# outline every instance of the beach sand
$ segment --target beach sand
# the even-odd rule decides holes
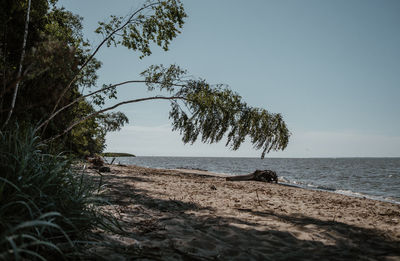
[[[116,234],[106,233],[100,234],[105,242],[111,242],[119,247],[111,249],[98,247],[89,250],[93,255],[97,255],[109,260],[400,260],[400,205],[361,198],[357,198],[328,192],[307,190],[299,188],[253,181],[226,181],[223,174],[214,176],[213,173],[187,170],[165,170],[145,168],[134,166],[113,166],[110,173],[103,173],[104,195],[111,204],[104,207],[120,219],[123,227],[128,233],[124,236]]]

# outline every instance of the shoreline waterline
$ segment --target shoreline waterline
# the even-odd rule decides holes
[[[196,157],[149,157],[139,156],[135,158],[116,158],[115,163],[121,162],[123,164],[135,165],[153,168],[170,169],[182,168],[206,170],[210,172],[221,173],[232,175],[238,175],[251,173],[258,169],[268,169],[276,171],[282,182],[309,189],[318,189],[332,191],[357,197],[371,197],[377,200],[400,203],[400,158],[268,158],[262,159],[258,158]]]
[[[289,182],[282,179],[278,177],[278,184],[281,185],[290,187],[299,188],[315,191],[321,191],[344,195],[346,196],[358,198],[365,198],[378,201],[396,204],[400,205],[400,201],[392,200],[394,199],[380,197],[371,195],[364,194],[352,191],[336,190],[310,186],[308,184],[304,185]],[[227,177],[234,176],[234,174],[226,173],[220,173],[212,172],[204,170],[200,171],[201,170],[181,169],[171,169],[155,168],[162,170],[175,170],[184,173],[203,175],[226,178]]]
[[[309,190],[318,191],[323,191],[358,198],[364,198],[400,205],[400,199],[393,198],[380,196],[376,195],[372,195],[355,191],[342,189],[337,189],[321,186],[309,184],[291,180],[281,176],[278,176],[278,183],[281,185]],[[225,178],[230,176],[239,175],[234,173],[218,172],[206,170],[205,168],[193,168],[188,167],[182,168],[173,168],[157,167],[147,166],[132,164],[127,164],[125,165],[137,166],[147,168],[152,168],[162,170],[173,170],[188,174],[193,174],[210,176],[221,177]],[[197,159],[194,157],[188,157],[190,158]],[[170,158],[176,158],[174,157],[167,157]],[[153,158],[158,158],[156,157],[150,157]],[[240,173],[243,174],[248,174],[246,173]]]

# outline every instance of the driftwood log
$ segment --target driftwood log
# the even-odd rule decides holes
[[[90,164],[91,162],[91,166],[89,166],[89,169],[96,169],[100,172],[109,172],[111,171],[109,167],[105,166],[104,167],[105,163],[103,158],[97,155],[93,156],[95,157],[86,157],[86,159]]]
[[[272,182],[277,183],[278,181],[278,177],[275,171],[269,170],[256,170],[255,172],[248,174],[229,177],[226,178],[227,181],[247,181],[252,180],[265,182],[274,183]]]
[[[104,166],[104,162],[103,158],[97,155],[96,155],[92,157],[87,156],[86,159],[88,162],[92,164],[92,168],[99,168],[103,166]]]

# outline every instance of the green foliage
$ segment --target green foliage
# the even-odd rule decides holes
[[[78,156],[82,156],[93,155],[102,152],[105,148],[105,136],[108,131],[118,131],[124,124],[129,122],[128,118],[122,112],[113,112],[111,113],[103,113],[89,119],[78,125],[69,132],[64,139],[65,148],[72,152]],[[82,100],[73,108],[72,112],[76,117],[78,119],[94,112],[95,112],[94,108],[90,105],[86,101]]]
[[[165,91],[178,98],[172,100],[171,105],[170,117],[172,121],[173,130],[178,130],[183,135],[182,139],[184,143],[194,143],[200,135],[202,143],[213,143],[218,142],[226,135],[227,140],[226,145],[230,147],[236,151],[248,136],[255,149],[262,149],[262,158],[271,150],[282,150],[286,148],[290,134],[280,114],[276,114],[270,113],[264,109],[251,107],[246,104],[238,94],[230,90],[227,86],[221,85],[212,86],[204,80],[195,80],[191,79],[187,80],[186,71],[179,68],[179,66],[173,65],[167,68],[161,65],[157,66],[152,66],[142,73],[148,83],[147,84],[149,90],[154,90]]]
[[[26,13],[26,0],[0,0],[0,127],[8,115],[15,86],[19,82],[19,90],[11,121],[19,122],[20,129],[9,123],[8,128],[0,131],[0,259],[30,260],[62,257],[66,247],[74,247],[76,239],[82,240],[94,228],[112,229],[112,219],[97,211],[94,183],[78,173],[64,156],[44,153],[60,149],[80,156],[101,153],[105,147],[106,132],[119,130],[129,120],[122,112],[105,112],[127,103],[161,99],[171,101],[170,117],[173,129],[181,133],[183,142],[192,143],[199,139],[203,142],[212,143],[221,141],[225,137],[227,141],[226,145],[236,150],[248,137],[256,149],[262,149],[262,157],[271,150],[284,149],[287,145],[290,134],[280,114],[274,114],[262,109],[248,106],[239,95],[223,85],[210,85],[205,80],[188,78],[186,71],[177,66],[152,66],[142,74],[149,90],[166,93],[171,96],[156,96],[124,101],[112,106],[104,108],[107,100],[117,98],[117,87],[126,84],[105,85],[97,89],[97,71],[102,64],[93,57],[102,46],[121,45],[140,53],[140,58],[151,55],[153,44],[167,51],[171,42],[180,32],[186,16],[181,0],[150,0],[127,18],[112,16],[108,23],[101,22],[96,32],[103,35],[103,42],[92,51],[90,45],[84,38],[82,32],[82,18],[62,8],[55,7],[56,0],[32,0],[31,16],[22,76],[16,77],[19,65]],[[67,135],[45,146],[40,140],[51,138],[72,128]],[[30,130],[29,126],[39,124],[50,117],[51,121],[37,132]],[[53,118],[53,112],[62,108]],[[97,92],[91,96],[86,94]]]
[[[54,1],[36,0],[32,9],[32,20],[27,47],[28,51],[23,79],[14,79],[14,74],[19,55],[18,43],[21,39],[21,27],[24,21],[24,1],[4,0],[10,9],[2,10],[4,17],[0,32],[3,36],[1,52],[3,89],[0,93],[0,123],[4,120],[12,93],[14,82],[22,81],[13,120],[35,124],[49,117],[53,120],[43,128],[41,135],[43,139],[60,136],[60,133],[68,133],[58,146],[82,156],[102,152],[104,148],[106,132],[118,130],[129,120],[121,112],[104,113],[123,104],[145,100],[166,99],[171,101],[171,115],[173,130],[179,130],[185,143],[192,143],[200,138],[202,142],[215,143],[226,137],[228,146],[236,150],[248,137],[256,149],[262,149],[262,158],[269,151],[283,149],[287,146],[290,134],[280,114],[271,113],[264,109],[248,106],[239,95],[223,85],[210,85],[204,80],[187,78],[186,71],[177,66],[152,66],[142,74],[149,90],[169,93],[171,97],[151,97],[120,102],[105,109],[106,101],[117,97],[117,87],[123,84],[105,85],[100,89],[95,89],[97,78],[97,71],[102,64],[93,57],[103,45],[123,46],[140,53],[142,58],[151,54],[151,48],[154,43],[167,51],[171,41],[179,34],[187,15],[180,0],[149,0],[138,9],[126,17],[111,16],[110,22],[100,22],[96,32],[103,35],[103,41],[91,53],[89,43],[84,40],[82,33],[82,18],[54,5]],[[59,113],[51,114],[59,108],[65,108]],[[95,93],[91,96],[82,96],[86,93]]]
[[[100,114],[97,118],[102,127],[105,131],[118,131],[124,124],[129,123],[129,120],[126,115],[120,112],[111,112],[113,113],[108,113]]]
[[[186,71],[175,65],[167,67],[155,65],[142,73],[149,91],[169,94],[124,101],[112,106],[104,108],[106,101],[117,97],[117,87],[132,81],[97,88],[97,71],[102,64],[93,57],[102,46],[121,45],[140,53],[140,58],[150,55],[153,43],[167,51],[171,41],[180,33],[186,14],[180,0],[150,0],[127,18],[112,16],[108,23],[100,23],[96,32],[103,35],[103,41],[93,52],[82,34],[82,18],[55,5],[56,0],[32,0],[31,17],[22,76],[17,79],[16,72],[19,64],[26,11],[26,0],[0,0],[0,127],[8,114],[15,85],[20,84],[15,110],[12,115],[12,120],[19,123],[20,129],[9,123],[8,128],[0,131],[0,259],[29,260],[64,257],[65,251],[76,251],[76,240],[84,240],[90,230],[98,228],[114,229],[113,219],[97,210],[94,182],[79,174],[64,156],[44,153],[60,149],[80,156],[101,153],[105,147],[106,132],[119,130],[129,120],[122,112],[105,112],[127,103],[161,99],[171,101],[170,117],[173,129],[181,133],[183,142],[192,143],[199,139],[203,142],[214,143],[226,138],[226,145],[236,150],[248,137],[256,149],[262,149],[262,157],[269,151],[283,149],[287,146],[290,134],[280,114],[271,113],[264,109],[248,106],[239,95],[223,85],[210,85],[205,80],[189,78]],[[29,126],[38,124],[48,118],[57,108],[63,108],[38,132],[32,131]],[[73,129],[61,139],[55,140],[46,147],[40,140],[51,138],[70,129],[73,124]],[[86,94],[97,92],[91,96]]]
[[[163,1],[148,1],[139,9],[126,19],[123,17],[118,17],[113,15],[108,23],[103,22],[99,22],[99,26],[95,32],[104,36],[108,47],[112,45],[117,46],[122,45],[128,48],[142,53],[141,58],[151,55],[151,51],[150,44],[153,42],[167,51],[171,40],[180,33],[179,29],[183,26],[186,15],[182,3],[178,0],[167,0]]]
[[[109,225],[105,220],[103,215],[95,209],[98,201],[94,196],[94,192],[97,186],[74,171],[67,159],[60,155],[56,156],[42,153],[44,146],[32,130],[24,131],[18,127],[12,132],[0,132],[0,255],[0,259],[32,260],[50,257],[54,258],[67,248],[70,252],[76,239],[83,240],[88,232],[97,227],[105,228]]]
[[[4,121],[8,112],[15,82],[21,81],[16,104],[11,120],[23,125],[37,124],[48,116],[67,85],[75,78],[77,79],[60,101],[61,107],[82,96],[83,88],[94,88],[98,77],[96,73],[101,64],[96,58],[90,60],[81,72],[80,69],[90,56],[90,45],[82,36],[82,18],[62,8],[57,8],[54,3],[43,0],[33,1],[32,8],[32,18],[30,22],[27,47],[27,53],[24,63],[24,70],[22,79],[15,79],[15,71],[19,60],[23,26],[25,17],[25,1],[2,0],[9,9],[1,9],[3,22],[0,26],[1,41],[0,58],[1,69],[0,74],[0,126]],[[108,130],[116,130],[128,121],[119,112],[111,115],[101,115],[77,126],[64,140],[58,141],[57,148],[67,150],[81,156],[89,154],[99,153],[105,148],[105,135]],[[94,111],[96,106],[104,106],[104,99],[114,97],[116,93],[110,92],[101,93],[93,102],[92,106],[88,100],[83,100],[58,115],[54,119],[40,135],[44,139],[51,137],[65,129],[70,123]]]

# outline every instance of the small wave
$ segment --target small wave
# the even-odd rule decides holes
[[[339,190],[341,189],[333,191],[336,192],[336,193],[350,196],[363,197],[367,197],[367,195],[357,192],[354,192],[350,190]]]
[[[180,167],[175,168],[177,169],[192,170],[205,171],[209,171],[206,169],[198,168],[194,167],[182,166]]]
[[[328,191],[335,191],[335,189],[330,187],[318,185],[311,184],[307,184],[307,187],[313,189]]]
[[[351,190],[335,189],[330,187],[324,186],[320,186],[309,183],[308,184],[298,181],[284,179],[286,180],[282,182],[279,182],[283,184],[296,187],[299,187],[312,190],[325,191],[336,193],[348,196],[351,196],[359,198],[366,198],[381,201],[388,202],[396,204],[400,204],[400,201],[397,199],[389,197],[375,196],[352,191]]]
[[[317,186],[317,189],[329,191],[334,192],[337,190],[334,188],[329,187],[325,186]]]
[[[339,194],[361,198],[366,198],[381,201],[388,202],[396,204],[400,204],[400,201],[390,197],[386,197],[369,195],[349,190],[335,190],[334,192]]]
[[[289,180],[285,177],[278,177],[278,182],[283,183],[289,183]]]

